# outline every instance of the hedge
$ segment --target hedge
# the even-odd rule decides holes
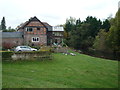
[[[37,54],[38,55],[39,54],[41,56],[50,56],[51,54],[51,52],[47,51],[37,51],[23,52],[19,52],[7,51],[3,51],[2,54],[2,59],[5,60],[12,60],[12,57],[10,57],[14,54]]]
[[[15,53],[12,51],[3,51],[2,54],[2,59],[11,59],[11,56]]]

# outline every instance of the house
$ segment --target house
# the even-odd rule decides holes
[[[59,44],[63,42],[63,37],[64,31],[63,27],[58,26],[54,26],[53,28],[52,26],[52,37],[53,37],[52,41]]]
[[[59,43],[60,44],[63,40],[63,34],[64,30],[63,27],[57,26],[52,26],[50,25],[46,22],[41,22],[36,16],[31,18],[23,24],[21,24],[18,28],[16,32],[2,32],[2,40],[3,48],[5,45],[5,47],[9,46],[7,47],[12,47],[20,45],[38,46],[43,45],[52,45],[55,41],[55,43]]]

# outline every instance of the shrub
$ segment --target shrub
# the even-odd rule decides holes
[[[11,56],[15,53],[11,51],[3,51],[2,54],[2,58],[3,60],[7,59],[11,59]]]
[[[50,54],[50,52],[48,51],[27,51],[25,52],[13,52],[16,54],[22,54],[20,53],[27,54]]]
[[[2,50],[2,46],[0,46],[0,50]]]
[[[40,51],[46,51],[51,52],[52,50],[52,48],[47,46],[42,46],[40,49]]]
[[[31,46],[31,47],[36,49],[39,50],[40,48],[40,46]]]
[[[11,49],[14,45],[15,44],[4,42],[3,41],[2,45],[4,49]]]

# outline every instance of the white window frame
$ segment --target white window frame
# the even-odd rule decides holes
[[[33,31],[33,28],[32,27],[26,27],[26,31],[28,32],[32,32]],[[28,30],[31,28],[32,30],[32,31]]]
[[[31,40],[32,38],[32,42],[39,42],[40,40],[40,38],[38,37],[32,37]]]

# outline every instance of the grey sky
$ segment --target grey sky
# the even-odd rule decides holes
[[[51,25],[65,24],[66,18],[68,18],[71,16],[76,18],[80,18],[81,20],[85,20],[85,18],[89,15],[94,16],[101,19],[101,20],[105,19],[112,14],[114,16],[117,11],[118,7],[118,4],[119,0],[0,0],[0,21],[4,15],[5,16],[6,22],[7,27],[11,26],[11,27],[15,28],[20,24],[26,21],[31,17],[36,16],[43,22],[47,22]]]

